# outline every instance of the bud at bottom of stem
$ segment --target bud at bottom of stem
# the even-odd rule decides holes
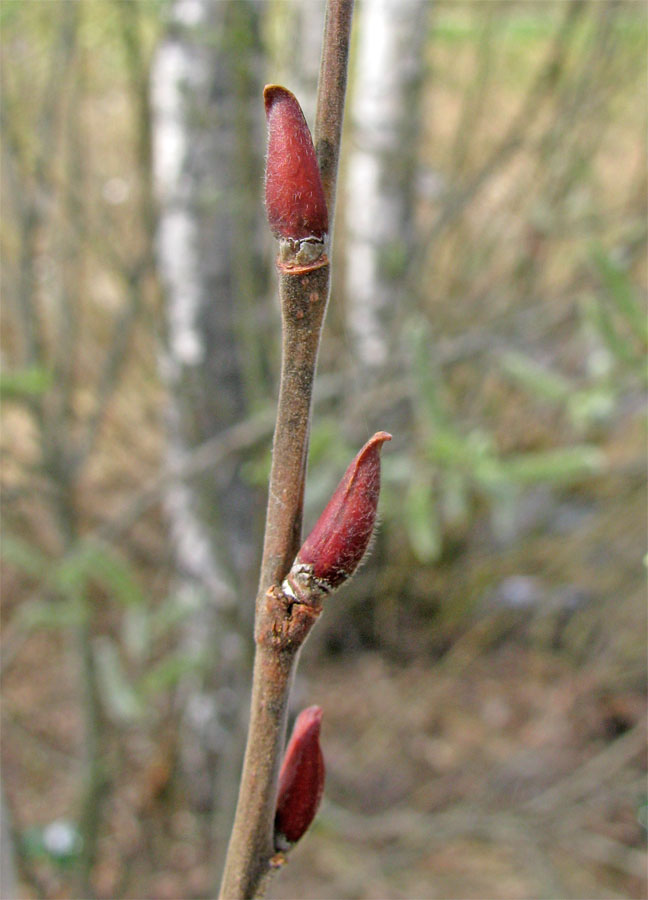
[[[275,823],[275,845],[278,850],[286,850],[300,839],[313,821],[322,797],[325,775],[324,761],[319,742],[322,713],[321,707],[313,706],[302,711],[298,717],[286,751],[280,773]]]

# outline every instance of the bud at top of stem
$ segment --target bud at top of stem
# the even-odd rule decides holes
[[[315,817],[322,797],[325,775],[324,761],[319,742],[322,713],[322,709],[317,706],[311,706],[300,713],[295,723],[292,735],[288,744],[280,772],[277,805],[275,819],[275,844],[279,850],[287,849],[287,844],[293,844],[301,838]]]
[[[268,220],[272,231],[278,238],[297,243],[305,241],[323,244],[328,230],[328,212],[318,164],[309,129],[300,106],[294,95],[284,87],[272,84],[264,88],[264,98],[268,127],[268,145],[265,184],[265,198]]]
[[[315,601],[335,590],[354,573],[366,553],[374,528],[380,489],[380,451],[383,443],[392,439],[387,432],[377,432],[364,446],[352,461],[322,514],[301,548],[283,584],[284,591],[307,603]]]

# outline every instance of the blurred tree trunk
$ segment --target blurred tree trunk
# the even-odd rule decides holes
[[[262,4],[245,0],[215,3],[210,0],[178,0],[172,5],[168,33],[158,49],[152,73],[154,172],[159,205],[157,258],[165,292],[167,339],[161,364],[170,392],[168,423],[169,460],[172,465],[208,439],[238,422],[263,398],[263,365],[257,343],[263,276],[259,222],[261,202],[263,135],[261,60],[259,29]],[[236,787],[248,690],[249,642],[256,577],[258,499],[242,478],[238,461],[173,485],[166,499],[178,570],[178,589],[190,610],[184,628],[184,650],[202,664],[180,685],[183,720],[180,756],[193,798],[203,809],[216,808],[216,855],[225,841]]]
[[[270,51],[272,58],[272,80],[285,85],[297,96],[310,126],[314,124],[325,12],[325,0],[273,0],[269,9],[268,19],[270,24]]]
[[[349,323],[360,368],[371,369],[384,366],[390,355],[390,338],[396,310],[402,314],[408,255],[415,241],[414,226],[415,189],[418,140],[421,117],[421,97],[428,16],[431,5],[427,0],[366,0],[359,7],[356,63],[351,109],[351,146],[349,152],[346,200],[346,292]]]

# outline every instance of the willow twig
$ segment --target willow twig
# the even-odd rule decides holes
[[[284,740],[288,697],[298,652],[320,610],[315,606],[293,604],[274,586],[280,585],[299,549],[313,387],[321,331],[330,290],[330,264],[323,245],[315,259],[304,261],[299,257],[288,265],[279,261],[279,290],[282,313],[282,365],[260,582],[256,604],[255,633],[256,646],[249,730],[236,814],[228,850],[220,895],[225,900],[256,897],[272,867],[274,855],[274,822],[279,764]],[[328,0],[324,35],[315,139],[321,176],[331,220],[334,206],[353,0]]]

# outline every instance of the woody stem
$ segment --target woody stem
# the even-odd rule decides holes
[[[320,337],[330,290],[330,265],[325,255],[311,265],[290,269],[280,267],[279,289],[282,312],[282,363],[263,553],[255,619],[256,645],[249,730],[235,819],[230,840],[220,894],[221,900],[240,900],[257,897],[270,870],[274,849],[274,820],[279,762],[284,741],[288,696],[299,649],[319,612],[304,608],[292,609],[276,586],[283,580],[300,547],[304,489],[309,438],[312,395]],[[331,220],[335,197],[353,0],[328,0],[320,77],[315,143]]]

